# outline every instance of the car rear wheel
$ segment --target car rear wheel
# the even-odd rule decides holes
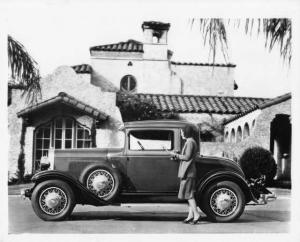
[[[58,180],[50,180],[39,183],[34,189],[31,200],[32,205],[33,209],[37,216],[46,221],[54,221],[63,220],[69,216],[73,210],[75,203],[75,199],[73,191],[70,186],[66,183],[62,181]]]
[[[245,196],[243,192],[237,184],[233,182],[229,181],[223,181],[214,183],[208,187],[204,193],[203,198],[203,209],[206,214],[210,220],[217,222],[230,222],[235,220],[239,218],[243,212],[245,207]]]
[[[95,167],[86,172],[86,173],[84,177],[84,183],[86,187],[100,198],[106,201],[111,201],[118,195],[120,184],[120,177],[118,173],[114,170],[106,167]]]

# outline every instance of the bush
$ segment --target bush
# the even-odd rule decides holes
[[[169,119],[178,119],[177,114],[173,113],[165,113],[157,109],[157,107],[149,100],[145,99],[141,99],[135,95],[129,93],[119,92],[117,96],[117,105],[119,108],[124,122],[135,121],[146,120]]]
[[[263,175],[267,176],[266,177],[266,183],[269,184],[272,182],[276,174],[277,168],[274,158],[272,156],[271,152],[261,147],[251,147],[253,148],[248,148],[242,155],[240,158],[239,163],[244,173],[245,173],[246,179],[254,178],[259,178]]]

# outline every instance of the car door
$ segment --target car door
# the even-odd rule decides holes
[[[165,149],[170,150],[175,150],[179,145],[177,137],[179,136],[179,129],[170,129],[163,128],[159,129],[136,129],[128,130],[126,142],[127,150],[127,177],[129,178],[133,191],[140,192],[178,192],[179,180],[177,176],[179,163],[178,161],[172,160],[169,154]]]

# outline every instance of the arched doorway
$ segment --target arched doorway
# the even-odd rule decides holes
[[[270,141],[271,146],[270,148],[274,156],[274,158],[277,164],[277,170],[276,179],[281,179],[290,180],[291,166],[291,129],[290,116],[283,114],[277,114],[271,123],[271,143]]]

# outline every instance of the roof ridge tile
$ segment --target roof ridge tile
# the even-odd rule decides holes
[[[150,100],[160,110],[164,112],[193,113],[207,113],[230,114],[240,114],[258,105],[258,103],[263,103],[269,100],[269,99],[260,98],[242,97],[227,96],[201,95],[191,95],[169,94],[161,94],[139,93],[134,94],[141,98],[145,98]]]
[[[129,39],[126,41],[122,41],[115,43],[101,45],[90,47],[90,52],[93,51],[106,51],[125,52],[143,52],[143,43],[139,41],[133,39]]]

